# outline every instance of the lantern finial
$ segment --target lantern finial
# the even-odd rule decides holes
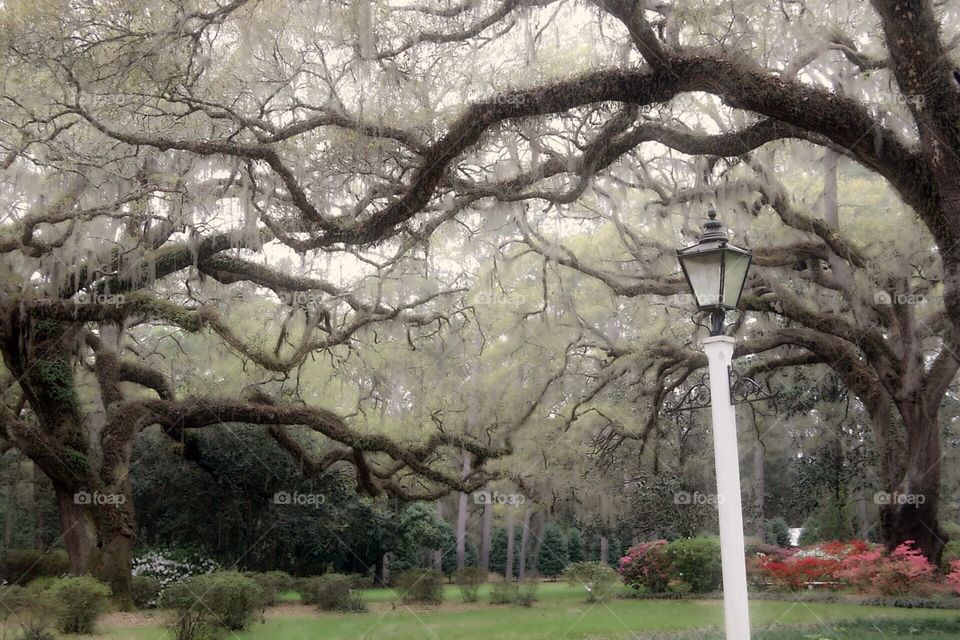
[[[708,219],[703,226],[703,231],[699,239],[699,243],[718,241],[726,242],[728,239],[727,235],[723,229],[722,223],[716,219],[717,213],[712,203],[707,211]]]

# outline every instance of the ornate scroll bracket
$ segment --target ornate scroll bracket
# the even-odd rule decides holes
[[[751,378],[742,376],[731,367],[729,369],[731,405],[771,401],[775,402],[779,394],[773,393],[767,388]],[[692,385],[678,399],[665,401],[663,412],[669,414],[696,410],[710,407],[711,397],[708,373],[703,373],[696,384]]]

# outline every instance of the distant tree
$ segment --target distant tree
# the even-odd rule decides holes
[[[572,528],[567,536],[568,558],[570,563],[580,562],[585,560],[585,550],[580,530],[577,528]]]
[[[785,520],[781,517],[766,520],[765,527],[765,543],[775,545],[781,547],[785,547],[789,545],[790,540],[789,529]]]
[[[499,527],[494,530],[491,544],[490,565],[490,570],[494,572],[506,576],[506,559],[507,553],[508,531],[506,527]],[[519,553],[515,553],[513,560],[512,577],[518,577],[520,568]],[[522,533],[519,527],[515,527],[515,540],[520,540]]]
[[[538,557],[537,570],[542,575],[554,578],[564,570],[569,562],[567,542],[559,526],[554,523],[549,523],[545,529],[543,539]]]

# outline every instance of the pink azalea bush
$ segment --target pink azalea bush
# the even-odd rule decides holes
[[[960,560],[955,560],[950,563],[951,570],[947,577],[947,582],[957,594],[960,594]]]
[[[866,593],[877,592],[884,595],[902,595],[910,593],[920,595],[927,595],[941,590],[937,580],[936,569],[915,545],[914,541],[906,541],[888,554],[877,548],[871,548],[859,553],[853,553],[845,558],[837,576],[856,590]]]
[[[645,589],[651,592],[658,593],[666,592],[672,579],[670,561],[666,551],[667,542],[663,540],[657,540],[636,545],[629,549],[626,555],[621,558],[618,568],[618,572],[625,584],[635,589]]]

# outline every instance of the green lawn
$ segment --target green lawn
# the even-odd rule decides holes
[[[463,604],[455,587],[447,590],[447,601],[440,607],[407,607],[394,603],[396,594],[383,588],[365,592],[372,611],[365,614],[321,614],[307,608],[271,614],[264,624],[257,624],[250,630],[231,637],[235,640],[374,640],[382,638],[393,640],[499,639],[504,640],[621,640],[654,637],[706,640],[711,634],[674,635],[676,631],[721,627],[723,605],[718,601],[679,601],[620,599],[597,605],[586,604],[580,591],[559,583],[541,585],[538,591],[539,602],[531,608],[488,605],[484,596],[479,604]],[[903,635],[915,640],[943,640],[960,637],[960,616],[957,611],[881,608],[839,604],[809,604],[758,600],[751,605],[752,622],[758,627],[771,627],[772,631],[755,634],[764,640],[879,640]],[[162,640],[165,631],[156,627],[102,629],[104,638],[131,640]],[[879,621],[902,620],[896,628],[845,624],[835,629],[835,623],[854,620]],[[783,629],[781,625],[809,625],[804,629]]]

